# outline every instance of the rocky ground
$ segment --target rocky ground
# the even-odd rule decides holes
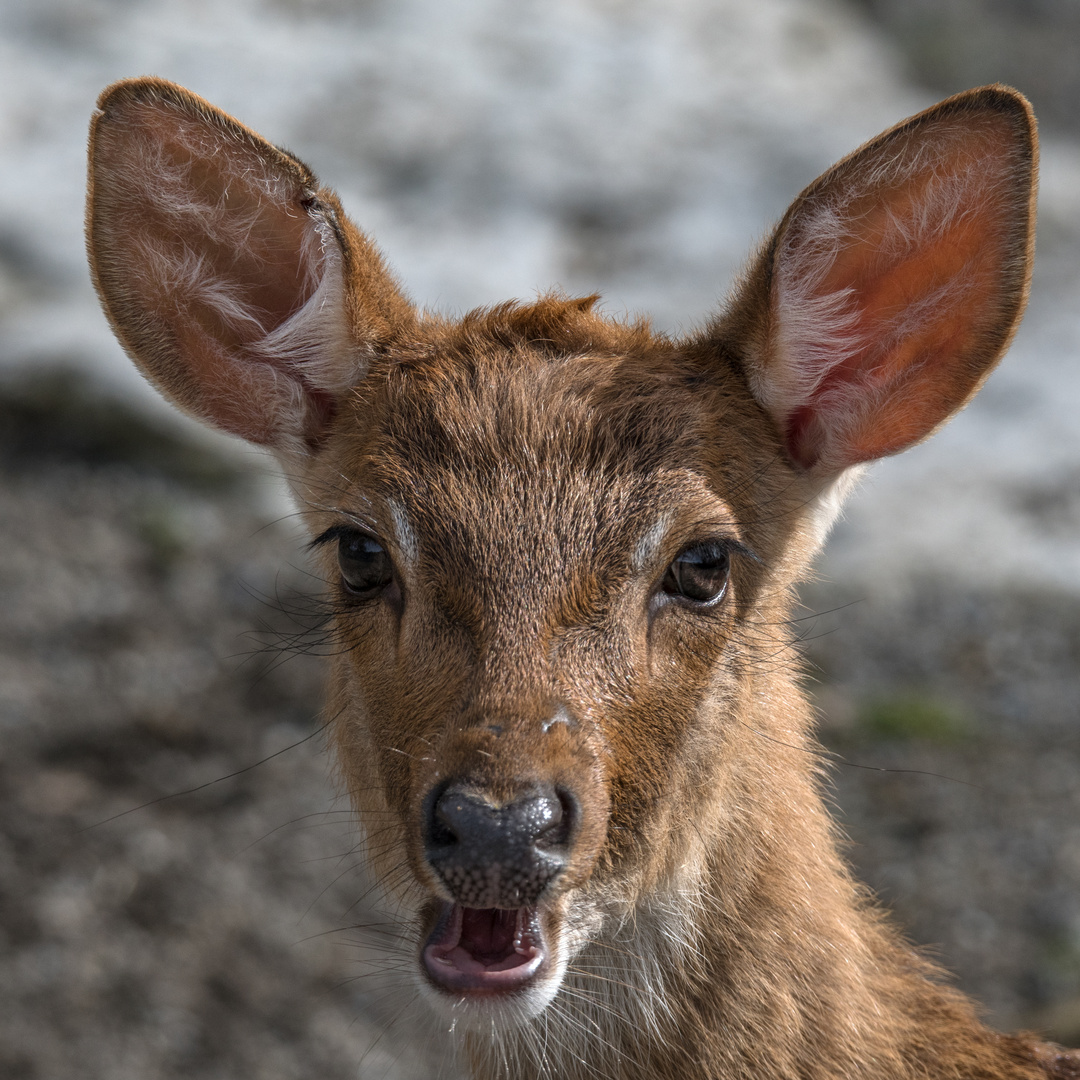
[[[306,574],[292,523],[272,521],[271,501],[231,462],[66,374],[7,384],[0,398],[0,740],[0,1075],[16,1080],[428,1077],[452,1072],[418,1042],[414,1023],[396,1023],[411,1002],[385,915],[372,905],[347,811],[330,780],[318,724],[320,689],[318,583]],[[1080,1041],[1080,601],[1031,591],[958,591],[946,581],[922,580],[883,597],[816,586],[806,599],[819,614],[797,624],[812,658],[841,817],[852,840],[851,857],[921,943],[929,944],[1002,1026],[1035,1025],[1064,1041]]]

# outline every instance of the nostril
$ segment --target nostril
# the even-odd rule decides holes
[[[443,847],[456,843],[458,838],[457,834],[454,830],[441,809],[437,809],[434,817],[430,824],[428,841],[430,845],[436,847]]]
[[[553,803],[550,822],[535,836],[535,844],[548,850],[567,847],[575,830],[579,814],[576,800],[570,792],[560,787],[554,790],[554,798],[548,801]]]
[[[450,781],[445,781],[429,791],[423,805],[424,846],[429,850],[452,846],[458,841],[458,835],[451,823],[451,818],[444,801],[450,787]]]
[[[523,845],[531,845],[560,827],[562,818],[562,805],[556,798],[545,794],[531,794],[505,806],[504,813],[506,826],[518,839]]]

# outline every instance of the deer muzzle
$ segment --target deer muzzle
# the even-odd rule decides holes
[[[581,817],[578,801],[568,789],[551,785],[530,785],[508,800],[499,801],[468,783],[448,782],[433,788],[425,802],[425,859],[451,899],[442,903],[435,926],[422,949],[422,968],[437,987],[455,992],[504,993],[522,989],[544,969],[550,950],[540,914],[541,902],[555,887],[568,866]]]

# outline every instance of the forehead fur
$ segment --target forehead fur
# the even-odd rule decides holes
[[[369,443],[383,470],[392,469],[450,472],[458,476],[496,471],[528,472],[576,469],[615,476],[691,466],[701,456],[704,415],[713,394],[700,362],[667,338],[652,333],[646,323],[616,324],[593,312],[594,297],[577,300],[547,299],[531,305],[508,304],[467,315],[460,323],[431,322],[356,392],[358,412],[380,418]]]

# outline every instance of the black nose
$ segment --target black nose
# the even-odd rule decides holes
[[[532,788],[507,803],[497,804],[475,789],[456,782],[431,792],[424,849],[428,861],[457,903],[470,908],[517,908],[535,905],[549,884],[564,870],[569,858],[569,843],[576,815],[575,804],[569,794],[550,788]]]

